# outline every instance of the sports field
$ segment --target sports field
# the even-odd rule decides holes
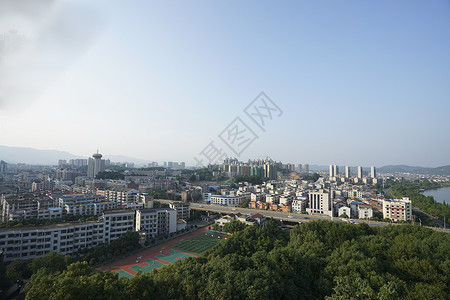
[[[219,242],[227,237],[217,235],[217,233],[212,234],[204,228],[194,232],[163,244],[146,250],[136,255],[130,256],[109,266],[105,266],[98,269],[98,271],[105,270],[116,272],[121,277],[131,278],[138,272],[150,273],[155,269],[159,269],[165,265],[169,265],[189,257],[196,257],[205,251],[213,247]]]
[[[208,235],[209,236],[204,236],[196,237],[186,240],[180,242],[172,246],[172,248],[196,255],[199,255],[209,249],[213,247],[219,242],[222,240],[217,237],[210,236]]]

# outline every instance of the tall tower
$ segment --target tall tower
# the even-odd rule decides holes
[[[371,166],[370,177],[372,178],[376,178],[376,170],[375,166]]]
[[[0,173],[7,173],[7,163],[5,161],[1,160],[0,163]]]
[[[334,165],[329,165],[329,174],[330,178],[336,177],[335,176],[335,172],[334,174],[335,168],[334,170]]]
[[[334,174],[334,175],[336,178],[339,174],[339,166],[338,165],[334,165],[333,168],[334,172],[333,170]]]
[[[351,175],[350,171],[350,167],[349,166],[345,166],[345,178],[350,178],[350,173]]]
[[[305,164],[304,167],[304,173],[309,173],[309,164]]]
[[[302,164],[298,164],[297,172],[300,173],[302,173]]]
[[[362,177],[362,166],[358,166],[357,169],[357,178],[361,179]]]
[[[94,158],[89,158],[88,165],[88,177],[94,178],[98,173],[104,171],[105,169],[105,161],[100,158],[102,158],[102,154],[98,153],[98,150],[96,154],[95,152],[92,156]]]

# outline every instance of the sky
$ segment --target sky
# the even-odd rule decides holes
[[[434,167],[450,164],[450,1],[173,1],[1,0],[0,5],[0,145],[62,150],[88,157],[97,150],[104,154],[118,154],[154,161],[183,161],[190,165],[226,154],[243,160],[270,157],[274,160],[295,163],[378,166],[400,164]],[[259,107],[259,115],[245,114],[250,110]],[[260,106],[262,91],[267,106]],[[263,118],[264,127],[257,126]]]

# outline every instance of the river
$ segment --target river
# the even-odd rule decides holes
[[[442,187],[442,188],[426,190],[427,191],[422,192],[423,195],[428,196],[433,196],[435,201],[440,203],[444,203],[442,202],[445,201],[445,203],[450,204],[450,187]]]

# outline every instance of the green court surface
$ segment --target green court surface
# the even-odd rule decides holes
[[[116,272],[119,276],[119,278],[123,277],[132,278],[133,276],[133,275],[123,270],[120,270]]]
[[[209,249],[213,247],[219,242],[222,240],[217,237],[207,236],[199,236],[201,237],[196,237],[183,241],[180,242],[172,246],[172,248],[180,250],[185,252],[194,254],[195,255],[199,255]]]
[[[161,254],[156,256],[156,258],[167,262],[171,264],[188,257],[192,257],[194,256],[184,253],[174,250],[171,249],[171,250],[166,251],[170,253],[170,255],[163,255]]]
[[[164,266],[164,264],[158,261],[152,259],[148,259],[143,262],[146,262],[148,265],[142,267],[138,265],[134,265],[130,267],[129,268],[134,271],[138,272],[141,271],[146,273],[150,273],[153,269],[158,268],[159,268],[162,266]]]

